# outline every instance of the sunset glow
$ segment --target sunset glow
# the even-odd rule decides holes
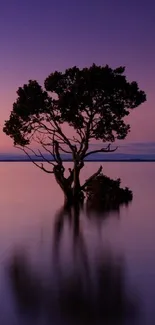
[[[154,90],[155,80],[155,65],[154,58],[155,54],[154,35],[154,26],[155,22],[154,17],[155,4],[152,2],[148,5],[147,1],[139,2],[131,1],[125,4],[122,0],[117,1],[91,1],[91,4],[86,2],[83,4],[82,0],[76,2],[69,0],[65,2],[61,0],[56,2],[46,1],[41,0],[32,2],[29,0],[23,5],[20,0],[14,2],[6,1],[2,3],[0,9],[1,15],[0,19],[1,35],[0,70],[0,151],[10,152],[14,151],[12,140],[5,136],[2,131],[4,120],[8,118],[14,102],[16,98],[16,90],[30,79],[36,79],[43,85],[44,79],[52,72],[56,70],[63,71],[67,68],[76,65],[80,67],[89,66],[94,62],[101,65],[108,64],[114,68],[121,65],[126,66],[126,73],[129,79],[137,81],[141,89],[145,90],[147,97],[147,102],[132,113],[129,118],[129,123],[131,123],[131,131],[127,138],[127,142],[151,141],[155,141],[154,122],[155,124],[155,112],[154,108],[155,100]]]

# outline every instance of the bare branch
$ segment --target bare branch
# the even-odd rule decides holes
[[[53,132],[54,137],[58,139],[56,140],[59,140],[59,143],[64,144],[65,143],[64,139],[57,134],[55,133],[57,132]],[[53,143],[53,137],[52,139],[49,135],[48,137]],[[50,144],[51,146],[51,143]]]
[[[61,135],[57,134],[57,133],[55,130],[52,135],[54,135],[57,139],[57,141],[58,139],[60,143],[60,140],[62,144],[63,143],[65,142],[63,138],[59,136]],[[49,135],[48,137],[49,139],[53,141],[53,140]]]
[[[55,161],[55,157],[51,151],[51,150],[48,149],[45,144],[41,143],[43,148],[45,149],[43,150],[45,150],[50,154],[53,156],[53,157]]]
[[[73,136],[73,140],[72,141],[76,143],[81,144],[81,141],[75,138],[75,136]]]
[[[16,146],[16,148],[17,148],[24,151],[25,153],[25,148],[34,154],[36,157],[40,158],[42,157],[38,154],[31,148],[27,146],[23,146],[25,147],[23,148]]]
[[[68,144],[68,145],[72,152],[74,151],[74,149],[70,141],[65,135],[62,131],[61,128],[55,120],[53,120],[54,123],[57,129],[57,134],[58,132],[59,136],[60,134],[66,144]]]
[[[55,156],[50,149],[49,149],[46,147],[51,145],[52,148],[53,146],[52,142],[51,144],[47,144],[43,142],[43,141],[39,139],[38,142],[38,143],[42,145],[43,149],[51,155],[56,162],[56,157]]]
[[[61,147],[59,143],[59,146],[60,150],[66,153],[71,154],[73,153],[70,151],[68,151]]]
[[[53,131],[55,130],[53,130],[44,124],[43,122],[39,121],[38,124],[42,126],[42,128],[46,130],[49,134],[53,134]]]
[[[90,182],[100,174],[102,170],[102,166],[100,166],[97,172],[94,173],[91,177],[87,179],[83,185],[81,186],[81,190],[86,190],[84,189],[88,186],[86,185],[89,185]]]
[[[41,152],[38,148],[38,150],[40,155],[44,161],[54,166],[56,165],[51,161],[51,160],[46,158]]]
[[[117,147],[113,149],[110,149],[110,144],[105,148],[99,149],[92,151],[89,152],[84,155],[84,159],[85,158],[92,154],[99,153],[103,153],[108,152],[109,153],[114,152],[119,148]]]
[[[25,149],[18,146],[15,147],[23,151],[28,157],[33,164],[42,170],[47,173],[54,173],[52,169],[52,171],[46,169],[43,165],[43,164],[42,162],[40,166],[33,158],[32,160],[32,157],[30,155]],[[27,149],[31,151],[31,149],[27,147]],[[35,152],[35,156],[38,157],[38,156]]]
[[[81,130],[83,129],[77,130],[79,129],[76,130],[78,135],[79,135],[81,140],[82,140],[85,135],[83,131]]]
[[[89,120],[86,124],[85,137],[84,135],[83,145],[81,145],[81,149],[80,156],[81,159],[84,159],[86,153],[88,149],[89,145],[91,126],[93,119],[94,115],[91,111],[91,116],[90,114]]]
[[[37,123],[36,130],[41,133],[40,128],[41,129],[45,130],[45,132],[42,132],[43,134],[47,134],[51,135],[52,138],[51,139],[49,135],[49,137],[52,141],[53,144],[53,140],[58,140],[58,142],[64,144],[64,143],[67,144],[72,152],[74,151],[74,147],[70,141],[70,140],[63,132],[60,126],[55,119],[55,117],[52,112],[49,117],[49,115],[47,114],[45,114],[46,117],[45,122],[45,124],[43,120],[37,120]],[[46,122],[48,123],[46,126]],[[53,146],[53,150],[55,149]],[[53,151],[53,155],[54,157],[54,153]],[[52,121],[51,119],[52,117]],[[49,145],[51,145],[50,143]]]

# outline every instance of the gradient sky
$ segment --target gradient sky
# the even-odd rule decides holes
[[[1,0],[0,3],[0,152],[12,151],[12,140],[3,134],[2,129],[4,120],[8,118],[11,110],[13,101],[16,99],[16,90],[30,79],[37,79],[42,85],[45,78],[54,70],[63,70],[68,67],[76,65],[80,67],[88,66],[94,63],[102,65],[108,64],[114,67],[122,65],[126,67],[126,74],[130,80],[136,80],[141,88],[147,92],[147,102],[139,108],[132,112],[129,118],[131,125],[131,132],[126,141],[133,142],[155,142],[155,39],[154,35],[155,29],[155,4],[154,0],[132,0],[128,1],[122,0],[81,0],[77,1],[73,0],[29,0],[25,1],[19,0]]]

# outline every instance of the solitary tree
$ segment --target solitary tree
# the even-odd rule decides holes
[[[125,139],[131,127],[123,120],[129,114],[129,110],[137,107],[146,100],[146,96],[144,92],[139,89],[136,82],[128,82],[124,74],[125,68],[121,67],[113,69],[108,66],[97,66],[94,64],[89,68],[80,69],[76,67],[71,68],[62,73],[57,71],[49,75],[44,84],[45,90],[35,81],[31,80],[17,91],[18,96],[16,101],[13,105],[9,120],[5,121],[4,132],[12,138],[15,146],[19,147],[25,152],[35,165],[45,172],[54,174],[57,182],[60,186],[64,193],[66,203],[72,203],[84,197],[84,192],[87,186],[101,171],[102,167],[83,184],[80,183],[80,172],[84,165],[85,158],[94,153],[115,151],[109,145],[117,139]],[[69,169],[69,173],[66,176],[62,156],[63,152],[72,155],[73,167]],[[90,151],[90,142],[92,139],[99,140],[106,144],[103,148]],[[70,139],[67,132],[71,128],[72,137]],[[37,161],[36,159],[42,159],[42,162]]]

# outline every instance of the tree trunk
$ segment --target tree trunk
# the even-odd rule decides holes
[[[77,188],[75,192],[75,189],[74,188],[69,189],[71,188],[64,190],[63,193],[64,191],[64,201],[65,207],[77,206],[82,204],[84,200],[84,195],[82,191],[81,192],[81,188]]]
[[[83,204],[84,200],[84,194],[81,188],[80,179],[80,172],[81,168],[85,165],[84,164],[82,161],[80,164],[76,164],[76,161],[74,164],[74,168],[73,185],[73,195],[74,205]]]
[[[67,178],[65,178],[63,173],[60,169],[56,168],[54,172],[55,177],[57,182],[61,188],[64,194],[64,203],[65,207],[71,207],[71,206],[80,204],[83,202],[84,198],[83,192],[81,190],[80,181],[79,179],[80,169],[78,169],[75,165],[74,170],[73,184],[70,183]]]
[[[67,188],[69,189],[66,189],[62,192],[64,192],[64,207],[66,208],[70,208],[73,204],[74,199],[73,198],[73,190],[71,188]]]
[[[80,193],[81,192],[80,181],[79,177],[80,173],[80,171],[78,167],[77,167],[75,163],[74,167],[74,171],[73,186],[73,194],[74,200],[78,202]]]

